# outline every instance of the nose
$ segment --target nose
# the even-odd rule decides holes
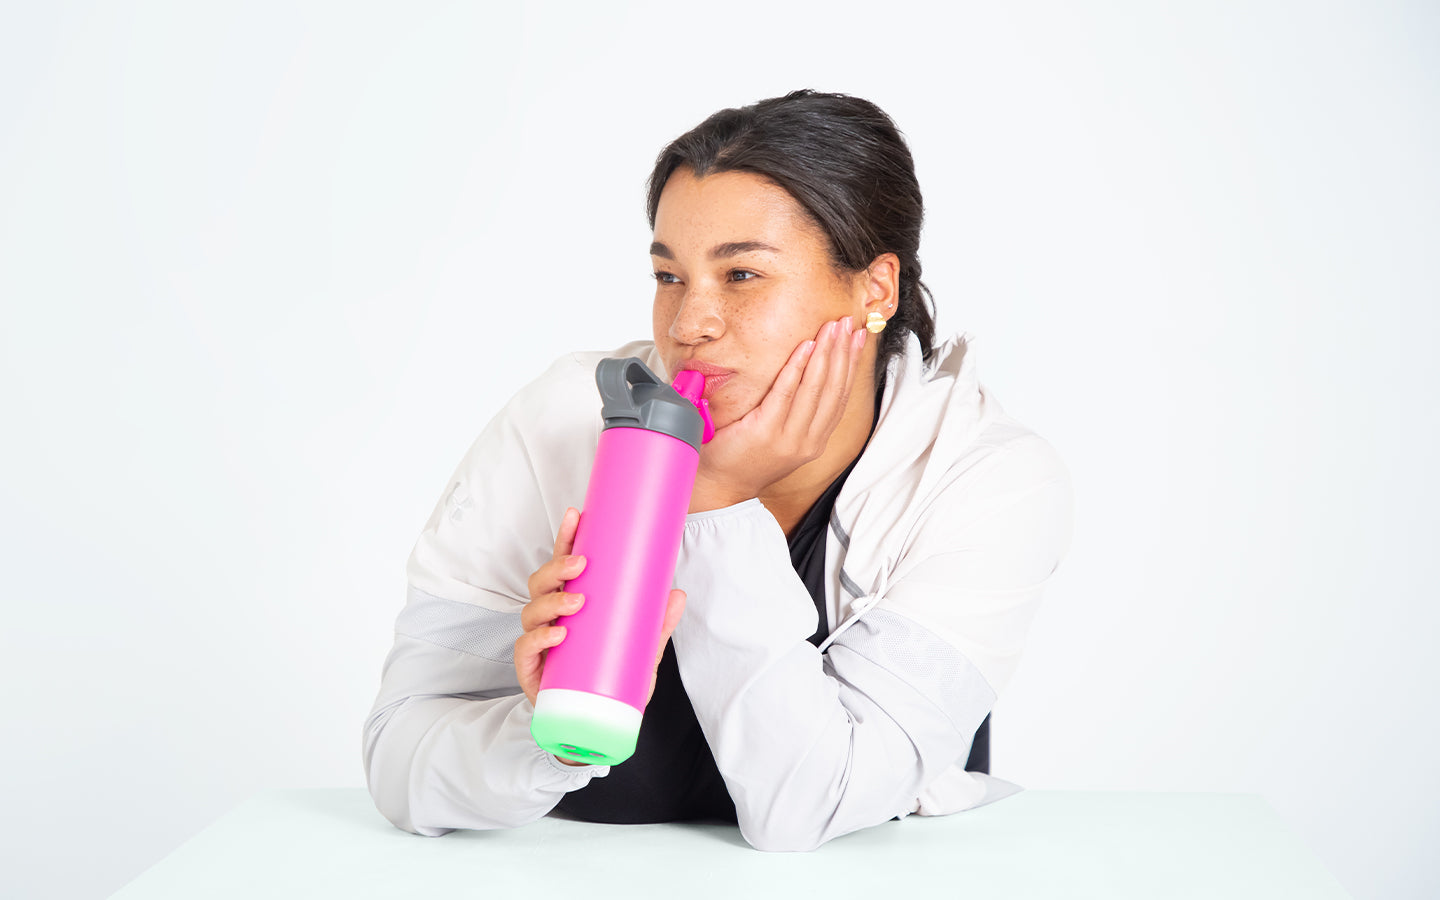
[[[718,340],[726,330],[719,303],[705,292],[692,289],[686,291],[671,323],[668,333],[672,340],[685,345],[692,345]]]

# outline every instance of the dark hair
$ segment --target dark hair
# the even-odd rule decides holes
[[[923,215],[923,202],[909,149],[891,118],[872,102],[843,94],[801,90],[736,109],[721,110],[669,144],[659,155],[648,183],[648,220],[653,230],[661,192],[672,173],[683,164],[702,177],[713,172],[740,171],[758,174],[786,190],[810,216],[828,238],[832,263],[841,271],[862,271],[882,253],[894,253],[900,261],[898,307],[881,334],[876,359],[876,384],[882,380],[890,359],[902,351],[907,332],[918,337],[926,364],[933,357],[935,332],[932,294],[922,282],[918,251]]]

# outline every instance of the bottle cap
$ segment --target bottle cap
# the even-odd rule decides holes
[[[666,434],[688,443],[698,451],[703,443],[713,435],[713,424],[709,419],[708,404],[698,396],[703,389],[703,374],[697,390],[690,378],[684,383],[688,396],[682,396],[675,388],[665,384],[638,357],[602,359],[596,369],[596,380],[602,401],[603,428],[621,427],[642,428]]]

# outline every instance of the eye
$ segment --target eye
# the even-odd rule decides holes
[[[749,281],[759,277],[757,273],[741,269],[730,270],[727,276],[730,281],[735,282]]]
[[[671,273],[663,271],[656,271],[652,275],[659,284],[675,284],[679,281],[677,277]]]

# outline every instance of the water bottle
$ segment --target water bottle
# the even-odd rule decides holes
[[[633,755],[654,672],[662,627],[699,460],[699,449],[714,433],[703,391],[704,375],[683,370],[668,387],[639,358],[603,358],[596,369],[596,381],[601,396],[603,425],[572,552],[587,558],[584,572],[564,585],[565,591],[583,594],[586,602],[577,613],[556,620],[568,629],[564,641],[547,652],[530,731],[539,745],[555,755],[594,764],[616,765]]]

